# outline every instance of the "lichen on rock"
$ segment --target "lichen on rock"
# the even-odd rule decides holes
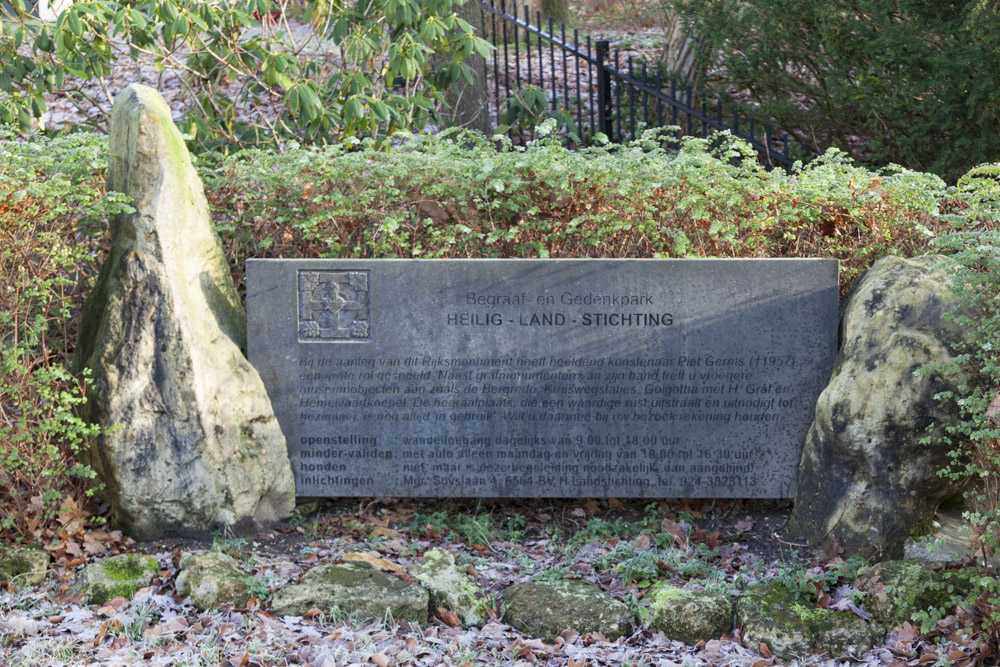
[[[47,552],[39,546],[35,545],[9,546],[0,544],[0,580],[8,581],[16,587],[36,586],[44,581],[51,558]]]
[[[650,627],[662,631],[666,637],[692,645],[719,638],[733,629],[733,604],[729,595],[716,591],[682,589],[662,581],[650,588],[646,596],[650,601],[649,610],[650,614],[649,623]]]
[[[887,257],[880,259],[859,279],[845,303],[841,325],[842,344],[831,380],[817,401],[814,421],[808,433],[799,466],[798,491],[789,529],[811,541],[836,538],[847,553],[878,559],[901,558],[905,541],[914,529],[929,524],[938,505],[961,490],[960,483],[936,474],[948,462],[948,447],[933,438],[958,420],[958,409],[938,395],[955,389],[966,380],[960,370],[943,370],[954,358],[952,348],[966,332],[944,315],[960,307],[959,298],[951,292],[947,257],[929,256],[910,259]],[[917,372],[933,366],[933,372]],[[932,444],[922,444],[930,436]]]
[[[178,594],[190,598],[192,604],[200,610],[204,611],[217,608],[221,604],[230,603],[240,607],[245,606],[250,596],[250,590],[246,580],[247,576],[239,567],[236,560],[226,554],[216,551],[209,551],[202,553],[189,553],[183,554],[179,563],[179,572],[176,579],[175,587]]]
[[[873,643],[885,635],[883,627],[865,621],[855,614],[819,608],[807,602],[796,600],[792,592],[781,583],[774,580],[749,588],[737,602],[737,626],[742,628],[744,643],[753,648],[765,643],[773,654],[783,659],[802,658],[818,651],[829,651],[833,656],[860,655]]]
[[[452,554],[441,549],[433,549],[425,552],[422,563],[410,567],[410,574],[429,590],[431,608],[443,607],[457,614],[465,626],[481,626],[489,620],[488,610],[493,607],[493,599],[475,581],[458,567]]]
[[[521,632],[550,641],[567,629],[583,634],[590,633],[601,633],[611,641],[631,633],[634,627],[634,616],[623,603],[615,599],[593,584],[578,580],[562,580],[554,582],[528,582],[511,586],[503,590],[501,606],[503,620]]]
[[[223,529],[241,532],[260,530],[290,515],[294,505],[294,486],[286,445],[261,379],[242,352],[246,345],[245,316],[209,213],[201,183],[164,99],[152,88],[131,84],[117,95],[111,120],[108,190],[130,196],[135,212],[117,216],[110,225],[111,249],[84,307],[75,359],[77,368],[89,368],[93,376],[87,384],[86,418],[105,427],[88,459],[107,487],[113,520],[132,536],[144,540],[173,536],[206,536]]]
[[[284,587],[274,594],[271,609],[276,614],[286,616],[301,616],[311,609],[316,608],[325,611],[337,610],[362,619],[405,621],[426,624],[429,612],[429,597],[427,591],[417,584],[408,583],[395,576],[359,563],[319,565],[305,574],[299,583]]]
[[[120,596],[131,599],[139,589],[150,585],[159,571],[159,565],[154,557],[135,554],[123,554],[96,561],[82,568],[77,574],[74,590],[75,594],[84,596],[84,600],[90,604],[101,604],[112,598]]]

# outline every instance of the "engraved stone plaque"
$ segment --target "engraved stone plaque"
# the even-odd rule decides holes
[[[576,497],[794,497],[800,450],[837,353],[838,295],[837,260],[249,260],[246,267],[249,358],[262,376],[288,443],[298,496]]]

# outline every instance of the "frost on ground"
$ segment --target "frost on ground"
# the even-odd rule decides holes
[[[365,622],[351,617],[350,610],[310,610],[302,617],[280,617],[269,611],[272,594],[316,565],[368,557],[409,568],[435,547],[452,553],[461,567],[491,596],[516,583],[570,578],[593,582],[641,616],[649,603],[644,594],[655,581],[727,591],[737,596],[744,587],[771,577],[817,581],[843,569],[844,560],[837,553],[818,554],[792,545],[782,531],[788,502],[706,501],[648,503],[643,501],[451,501],[381,500],[358,504],[349,501],[300,504],[300,514],[292,524],[253,539],[219,537],[211,543],[169,541],[137,544],[115,531],[87,529],[77,520],[46,541],[54,563],[43,585],[21,591],[9,585],[0,592],[0,665],[314,665],[463,665],[490,664],[574,666],[593,665],[726,665],[756,667],[778,664],[840,664],[885,665],[926,664],[941,660],[957,665],[977,664],[984,656],[972,611],[958,608],[925,635],[908,623],[891,631],[884,644],[849,659],[820,654],[787,663],[772,656],[766,646],[743,646],[740,631],[692,646],[671,640],[646,625],[612,643],[598,634],[563,633],[551,643],[519,633],[498,618],[495,606],[483,628],[462,628],[457,615],[440,611],[425,625],[397,624],[390,618]],[[175,592],[175,581],[182,552],[215,548],[235,557],[254,596],[243,609],[227,605],[202,613]],[[158,577],[130,601],[120,597],[87,607],[70,587],[78,570],[96,559],[133,550],[151,555],[161,564]],[[820,604],[834,605],[846,596],[844,583],[831,582],[832,595],[820,596]]]

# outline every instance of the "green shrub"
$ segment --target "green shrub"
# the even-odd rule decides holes
[[[105,218],[126,207],[119,195],[105,196],[92,174],[104,160],[106,142],[94,136],[78,135],[59,142],[0,142],[0,444],[0,502],[4,507],[0,527],[31,536],[52,517],[65,501],[76,501],[95,474],[77,458],[99,429],[80,420],[74,410],[83,400],[85,378],[74,378],[65,367],[75,333],[75,319],[85,294],[83,276],[93,273]]]
[[[951,316],[966,330],[966,340],[956,351],[955,363],[965,369],[970,379],[967,385],[959,388],[959,397],[943,393],[940,398],[955,398],[960,411],[960,421],[947,429],[946,441],[953,445],[950,463],[940,474],[956,479],[968,479],[971,483],[966,494],[968,508],[964,515],[970,521],[983,563],[1000,553],[1000,179],[1000,163],[976,167],[959,180],[954,212],[948,216],[953,224],[953,230],[936,241],[935,245],[956,260],[952,289],[960,296],[965,311]],[[984,571],[980,577],[973,578],[974,592],[984,603],[986,622],[995,644],[1000,644],[1000,585],[994,572]]]
[[[896,168],[878,173],[855,165],[836,150],[790,173],[762,169],[745,143],[725,136],[718,142],[688,137],[675,148],[664,148],[656,131],[633,143],[570,151],[551,138],[500,151],[477,135],[417,137],[392,152],[297,148],[282,155],[252,150],[229,158],[214,157],[205,170],[215,214],[237,273],[247,256],[406,257],[839,257],[845,283],[884,254],[910,255],[923,252],[939,223],[939,208],[949,197],[944,182],[935,176]]]
[[[1000,71],[982,64],[996,61],[1000,47],[1000,11],[996,3],[971,0],[936,2],[917,0],[662,0],[661,4],[676,9],[702,45],[703,66],[723,71],[728,88],[748,92],[762,116],[818,151],[833,145],[878,165],[893,162],[955,178],[975,164],[1000,158],[1000,135],[995,131],[1000,115]]]
[[[267,145],[280,148],[289,139],[320,143],[357,140],[361,136],[384,138],[401,128],[417,130],[434,118],[447,89],[461,78],[472,78],[465,58],[476,52],[488,56],[490,47],[453,10],[466,0],[374,0],[365,4],[307,0],[304,4],[306,16],[316,28],[307,40],[292,35],[284,13],[289,3],[270,0],[151,0],[145,1],[75,0],[53,24],[38,21],[26,10],[24,0],[13,0],[0,6],[0,121],[27,128],[46,111],[45,93],[55,93],[109,116],[111,96],[106,79],[119,57],[154,65],[161,73],[166,65],[182,73],[182,84],[195,106],[179,123],[196,149]],[[320,40],[329,38],[336,46],[340,61],[334,65],[308,55]],[[406,81],[402,92],[392,89],[397,76]],[[104,92],[94,97],[94,83]]]

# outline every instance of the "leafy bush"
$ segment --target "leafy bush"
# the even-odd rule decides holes
[[[183,72],[182,83],[196,108],[179,123],[197,148],[268,145],[281,147],[287,139],[320,143],[344,141],[363,136],[384,138],[400,128],[421,129],[444,101],[443,92],[460,78],[472,78],[464,59],[476,51],[487,56],[490,47],[453,10],[466,0],[376,0],[364,4],[306,0],[303,11],[317,28],[306,41],[293,35],[286,17],[290,0],[152,0],[144,1],[76,0],[51,24],[38,21],[26,10],[24,0],[12,0],[0,22],[0,121],[28,127],[46,111],[45,93],[56,93],[92,106],[97,100],[109,117],[111,95],[106,78],[119,58],[150,64],[162,72],[166,65]],[[339,48],[336,64],[308,56],[320,39],[328,38]],[[93,83],[99,84],[103,94],[94,99]],[[404,81],[401,91],[392,89],[398,77]]]
[[[838,257],[846,284],[873,261],[886,254],[912,255],[923,251],[939,223],[939,206],[949,197],[944,182],[936,176],[895,168],[878,173],[855,165],[842,153],[833,151],[791,173],[761,168],[747,144],[727,136],[715,141],[687,137],[677,147],[661,147],[666,138],[651,130],[635,143],[568,151],[551,138],[500,151],[477,135],[417,137],[390,153],[346,150],[340,147],[289,150],[285,155],[253,150],[228,158],[215,157],[206,170],[211,202],[238,275],[247,256],[423,257]]]
[[[77,457],[99,430],[76,417],[75,409],[83,400],[84,379],[74,378],[67,370],[66,363],[74,335],[76,314],[84,297],[84,275],[93,274],[105,218],[126,207],[119,195],[105,196],[92,174],[104,160],[106,142],[94,136],[78,135],[58,143],[26,143],[0,142],[0,444],[0,500],[6,508],[0,527],[31,536],[53,517],[65,500],[74,501],[96,474]]]
[[[796,139],[818,149],[833,145],[876,164],[897,163],[955,178],[975,164],[1000,158],[1000,138],[994,130],[1000,120],[1000,72],[981,63],[996,62],[1000,45],[1000,8],[994,3],[965,0],[958,2],[926,2],[922,0],[714,0],[663,0],[663,4],[675,9],[704,44],[703,65],[721,68],[730,87],[748,91],[763,115],[776,126],[795,131]]]
[[[935,245],[956,260],[952,289],[960,296],[964,310],[951,316],[966,330],[966,341],[958,348],[955,363],[966,371],[970,379],[967,385],[959,388],[960,395],[942,394],[940,398],[955,398],[960,411],[961,421],[947,429],[946,440],[953,445],[950,463],[940,474],[956,479],[969,479],[971,483],[966,495],[968,508],[964,515],[972,525],[973,535],[980,548],[983,564],[1000,552],[1000,179],[1000,163],[976,167],[958,181],[955,212],[948,216],[954,225],[953,230],[936,241]],[[1000,644],[1000,583],[991,571],[973,580],[975,592],[985,604],[987,622],[995,644]]]

